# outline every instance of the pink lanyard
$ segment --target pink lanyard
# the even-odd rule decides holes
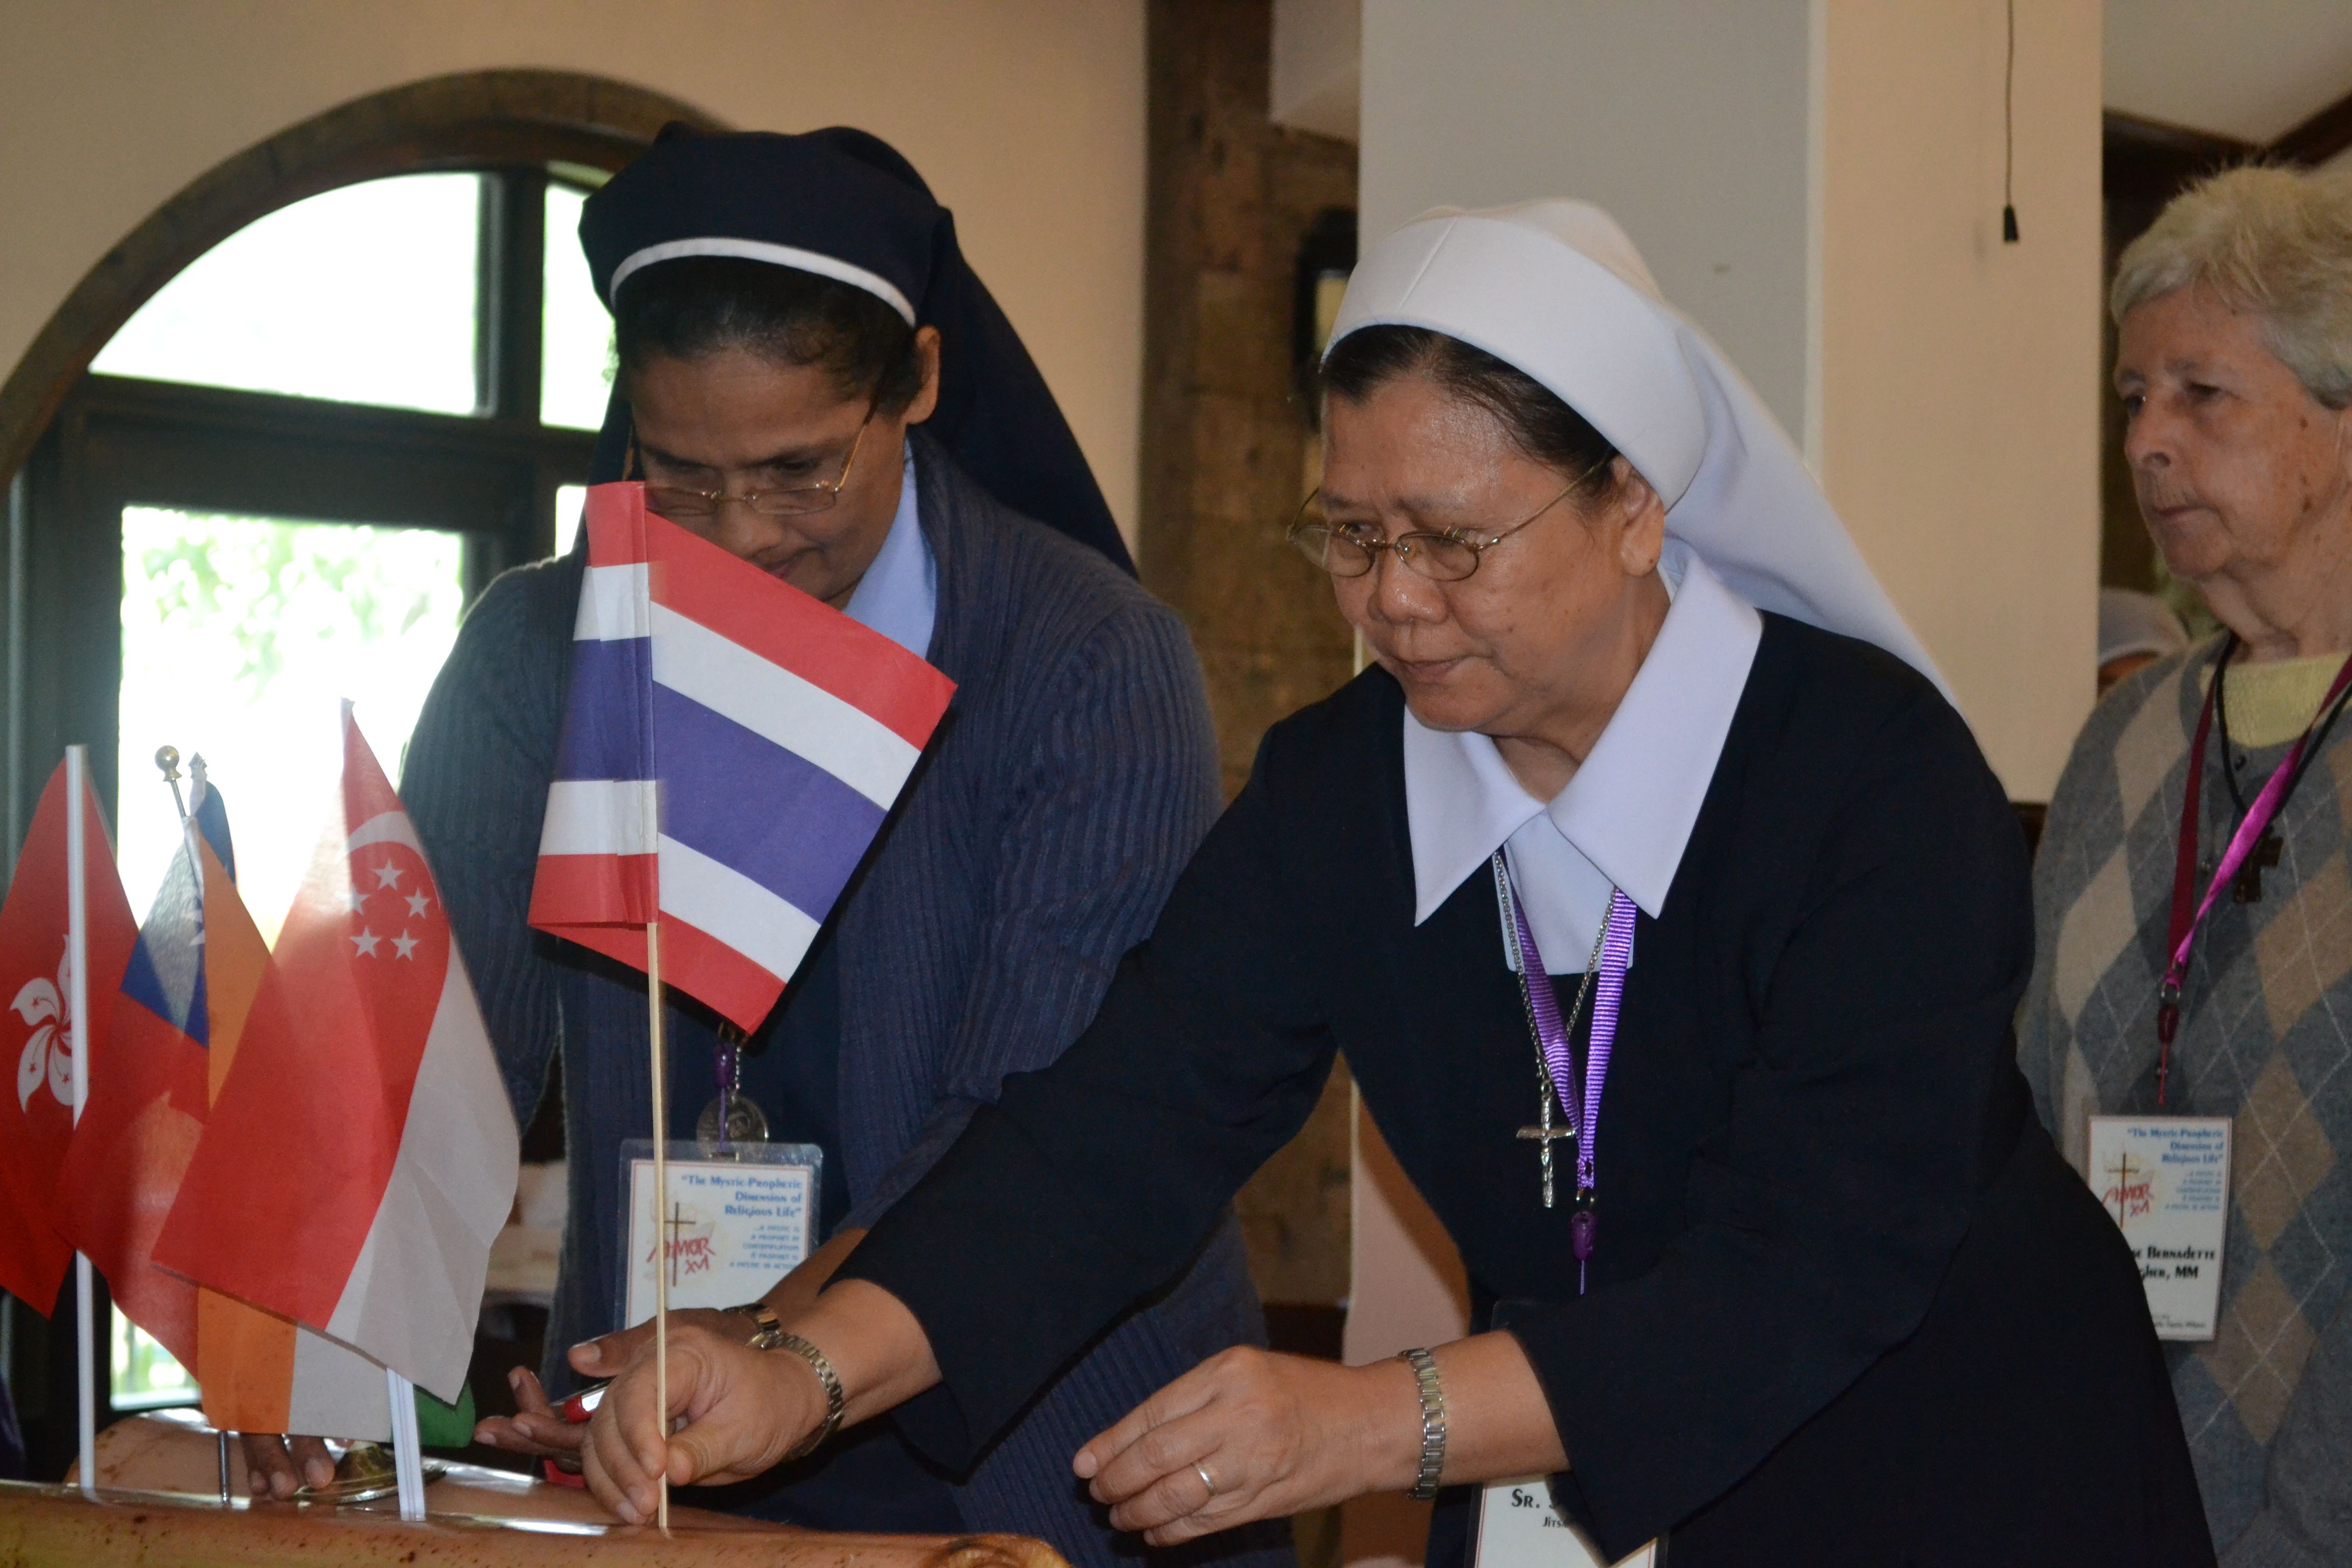
[[[2266,782],[2227,845],[2201,900],[2193,901],[2205,757],[2224,667],[2235,645],[2233,638],[2215,663],[2190,751],[2177,848],[2167,949],[2169,960],[2160,984],[2157,1025],[2159,1042],[2158,1107],[2166,1106],[2170,1046],[2178,1033],[2181,992],[2195,937],[2222,888],[2231,882],[2281,809],[2318,721],[2352,684],[2352,657],[2348,657],[2331,684],[2312,721]]]

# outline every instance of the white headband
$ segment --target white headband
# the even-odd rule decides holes
[[[882,276],[835,258],[789,246],[724,237],[713,237],[673,241],[648,247],[628,256],[614,270],[610,287],[610,301],[616,306],[620,285],[635,271],[656,262],[688,257],[730,257],[750,259],[817,274],[861,289],[887,303],[910,327],[916,325],[916,312],[903,293]]]

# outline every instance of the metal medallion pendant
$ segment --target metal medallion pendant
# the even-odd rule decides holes
[[[719,1146],[739,1142],[764,1142],[772,1134],[766,1117],[756,1102],[732,1089],[706,1104],[697,1120],[696,1137],[702,1144]]]

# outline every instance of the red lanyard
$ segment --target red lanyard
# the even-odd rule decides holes
[[[2221,889],[2231,882],[2280,810],[2318,721],[2352,684],[2352,658],[2348,658],[2333,681],[2312,721],[2258,794],[2225,849],[2201,900],[2193,898],[2200,831],[2202,774],[2217,697],[2232,642],[2216,661],[2190,750],[2177,850],[2167,949],[2168,963],[2160,985],[2157,1025],[2160,1052],[2157,1078],[2158,1108],[2166,1105],[2169,1047],[2178,1031],[2180,994],[2195,936]]]

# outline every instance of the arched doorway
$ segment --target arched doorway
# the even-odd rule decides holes
[[[556,489],[584,475],[588,442],[578,417],[541,406],[542,371],[562,360],[577,372],[580,344],[548,342],[549,262],[571,252],[548,247],[548,215],[636,154],[668,121],[716,123],[678,100],[621,82],[560,72],[499,71],[435,79],[369,96],[300,123],[231,158],[189,185],[118,245],[66,300],[0,389],[0,475],[11,475],[5,562],[5,755],[0,755],[0,853],[13,857],[32,796],[68,740],[87,741],[102,796],[112,809],[121,662],[122,516],[125,507],[436,530],[460,537],[466,598],[499,568],[548,549]],[[403,184],[441,186],[438,202],[409,203],[411,212],[459,209],[463,221],[430,235],[437,254],[385,267],[406,294],[432,272],[446,285],[451,243],[464,249],[445,301],[458,312],[455,395],[445,374],[427,395],[345,374],[326,386],[292,363],[256,375],[254,332],[277,310],[289,336],[334,339],[333,320],[291,321],[299,300],[248,299],[245,320],[158,353],[147,324],[167,295],[266,230],[287,231],[306,208]],[[346,321],[400,317],[406,301],[380,293],[343,300]],[[448,344],[449,322],[402,321]],[[235,296],[235,279],[215,279],[212,306]],[[145,338],[149,353],[121,353],[125,337]]]
[[[208,755],[239,837],[240,881],[259,921],[274,930],[323,808],[334,696],[352,695],[385,763],[393,768],[464,606],[497,572],[553,547],[561,489],[583,480],[603,396],[607,323],[569,237],[586,193],[673,120],[714,123],[677,100],[603,79],[519,70],[437,79],[368,97],[296,126],[222,163],[157,211],[82,280],[0,390],[0,475],[11,475],[1,572],[1,853],[12,859],[34,798],[67,742],[86,742],[134,908],[143,910],[177,835],[171,798],[145,760],[160,742]],[[72,1444],[70,1335],[48,1335],[11,1359],[24,1412],[34,1473],[53,1474]],[[113,1384],[119,1409],[172,1399],[132,1344]]]

